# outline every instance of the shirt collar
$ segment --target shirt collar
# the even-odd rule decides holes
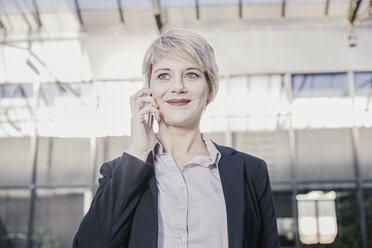
[[[206,145],[208,151],[210,155],[210,159],[213,161],[217,168],[218,168],[218,164],[221,157],[221,153],[220,152],[212,141],[206,134],[202,133],[201,134],[202,139]],[[156,143],[152,151],[152,155],[154,160],[155,160],[155,156],[160,154],[164,154],[162,145],[161,144],[161,138],[159,133],[155,133]]]

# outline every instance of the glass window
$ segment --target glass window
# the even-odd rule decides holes
[[[259,76],[230,77],[227,87],[227,96],[228,114],[234,116],[261,116],[274,115],[288,111],[288,103],[284,93],[284,89],[281,75],[261,75]]]
[[[0,138],[0,164],[4,170],[0,174],[0,186],[23,186],[27,187],[31,180],[32,157],[31,156],[31,139],[26,137],[22,138]]]
[[[133,1],[121,0],[122,6],[125,9],[150,9],[152,8],[152,4],[151,0],[139,0]],[[162,7],[161,3],[160,1],[160,4]]]
[[[371,114],[372,108],[372,72],[354,72],[355,94],[354,104],[356,115],[358,122],[358,126],[372,126],[372,112]]]
[[[273,132],[233,132],[233,146],[238,150],[261,158],[265,160],[268,166],[271,181],[282,181],[291,180],[290,164],[288,132],[284,131],[277,131]]]
[[[0,136],[6,137],[13,136],[19,136],[30,135],[33,131],[33,121],[32,123],[33,115],[33,84],[5,84],[0,86]]]
[[[356,72],[355,74],[354,72],[355,91],[356,96],[372,96],[372,72]]]
[[[258,76],[236,76],[228,78],[221,78],[220,83],[220,90],[215,100],[207,109],[205,116],[208,123],[214,122],[213,125],[205,124],[210,127],[208,131],[220,131],[211,129],[214,124],[218,121],[213,119],[221,116],[225,117],[228,116],[227,124],[229,129],[233,131],[243,131],[252,130],[257,131],[278,129],[287,126],[286,116],[289,112],[289,103],[285,95],[285,91],[283,85],[283,79],[282,75],[260,75]]]
[[[276,4],[274,3],[279,4],[281,3],[281,0],[243,0],[243,3],[252,4]]]
[[[107,146],[106,151],[107,155],[106,155],[108,160],[111,160],[116,158],[120,156],[122,156],[123,152],[129,146],[130,142],[130,137],[128,136],[116,136],[112,137],[107,137]]]
[[[372,179],[372,155],[371,150],[372,132],[372,128],[359,128],[359,147],[358,145],[359,151],[359,160],[361,171],[361,177],[365,179]]]
[[[365,204],[366,218],[366,222],[367,234],[369,233],[370,234],[372,233],[372,189],[369,189],[365,190]],[[367,236],[368,241],[367,239],[368,247],[371,248],[372,248],[372,235],[368,235]]]
[[[330,129],[326,130],[296,130],[296,154],[297,158],[296,171],[298,180],[331,180],[354,179],[353,154],[350,129]]]
[[[342,248],[358,248],[362,247],[361,242],[361,237],[358,206],[358,203],[355,191],[338,191],[336,201],[336,211],[338,227],[338,234],[334,243],[333,242],[333,247]]]
[[[161,0],[160,3],[161,7],[194,7],[195,5],[195,1],[185,0],[180,0],[176,1],[170,0]],[[200,6],[203,2],[204,1],[199,1]]]
[[[75,11],[76,7],[75,6],[74,0],[56,0],[52,1],[48,0],[38,0],[37,3],[38,7],[40,11],[67,11],[65,10]]]
[[[20,4],[18,1],[6,0],[2,0],[0,6],[0,12],[3,13],[3,12],[9,14],[14,13],[18,13],[22,12],[23,13],[27,13],[31,12],[32,5],[31,1],[22,1]]]
[[[35,63],[30,61],[35,61],[31,55],[30,57],[30,52],[28,49],[28,44],[25,42],[17,42],[10,45],[6,45],[2,46],[2,58],[4,65],[4,69],[5,77],[7,82],[13,82],[17,83],[22,82],[33,82],[40,79],[37,75],[34,70],[29,63],[32,63],[32,65],[40,70],[39,63],[35,62]]]
[[[294,246],[295,228],[295,220],[292,215],[292,207],[291,192],[274,192],[273,196],[274,198],[276,212],[278,232],[280,241],[280,245],[283,247]]]
[[[44,185],[90,185],[93,181],[93,165],[91,159],[90,142],[90,138],[57,138],[40,138],[39,143],[37,177],[37,184]]]
[[[214,6],[226,4],[234,4],[235,6],[236,2],[235,0],[199,0],[199,4],[202,5],[210,5]]]
[[[103,1],[99,0],[79,0],[79,4],[81,9],[84,10],[95,10],[99,11],[106,10],[115,10],[119,7],[118,6],[117,0],[107,0]]]
[[[346,73],[332,73],[328,74],[296,74],[292,75],[292,97],[295,98],[322,97],[344,97],[348,95],[348,81]]]
[[[24,97],[25,98],[29,98],[33,97],[33,85],[31,84],[2,84],[4,85],[0,85],[0,97],[2,102],[5,98],[20,98]],[[3,107],[3,103],[1,106]]]
[[[67,247],[71,247],[72,241],[82,219],[83,215],[84,196],[83,192],[72,191],[68,189],[60,189],[58,190],[38,190],[35,206],[34,228],[33,239],[34,247],[46,247],[50,248]]]
[[[81,137],[92,135],[92,130],[96,130],[96,110],[97,100],[92,92],[93,89],[92,84],[88,83],[66,84],[57,84],[48,83],[40,85],[40,102],[38,112],[38,116],[39,120],[38,127],[40,135],[44,136]]]
[[[0,247],[26,247],[27,233],[29,205],[29,200],[30,194],[28,190],[0,190]]]

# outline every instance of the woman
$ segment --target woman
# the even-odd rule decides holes
[[[89,211],[83,219],[74,240],[74,247],[94,247],[173,248],[177,247],[204,248],[279,247],[274,207],[266,163],[262,160],[236,150],[215,144],[205,135],[200,132],[199,126],[202,113],[215,96],[218,88],[218,71],[213,50],[206,40],[196,33],[184,30],[171,30],[155,40],[146,53],[143,62],[143,73],[150,79],[150,88],[143,88],[133,95],[130,100],[132,113],[131,124],[131,144],[121,157],[103,164],[100,171],[103,177],[99,179],[99,187],[93,200]],[[145,122],[145,116],[151,113],[158,122],[159,130],[157,134]]]

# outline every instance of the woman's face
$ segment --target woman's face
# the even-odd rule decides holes
[[[185,56],[183,57],[172,54],[160,58],[152,69],[150,87],[152,90],[152,95],[158,104],[161,118],[161,124],[182,127],[194,127],[199,126],[201,116],[206,106],[206,103],[209,91],[206,79],[203,73],[196,62],[189,56]]]

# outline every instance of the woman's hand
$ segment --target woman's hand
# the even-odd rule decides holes
[[[146,160],[148,153],[152,150],[156,143],[156,138],[152,126],[150,128],[145,122],[145,115],[148,114],[153,113],[155,118],[159,123],[160,117],[159,107],[154,98],[151,96],[152,90],[147,88],[142,88],[133,95],[131,96],[130,101],[132,115],[131,120],[131,142],[129,148],[125,152],[138,158],[144,161]]]

